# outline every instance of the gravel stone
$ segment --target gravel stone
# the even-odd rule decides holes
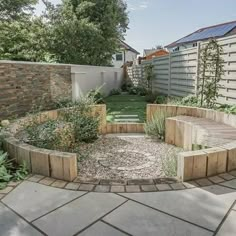
[[[140,179],[153,179],[161,177],[166,177],[162,167],[163,158],[170,155],[177,158],[177,155],[182,149],[176,147],[163,142],[150,139],[143,136],[121,136],[117,137],[113,136],[103,136],[93,143],[91,144],[86,144],[81,148],[81,152],[87,153],[87,157],[80,160],[78,164],[79,171],[78,178],[79,180],[84,179],[102,179],[105,185],[105,179],[111,180]],[[142,185],[147,183],[137,183]]]

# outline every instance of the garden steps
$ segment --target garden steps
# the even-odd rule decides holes
[[[114,122],[121,123],[133,123],[140,122],[140,120],[138,116],[139,115],[115,115],[114,120]]]

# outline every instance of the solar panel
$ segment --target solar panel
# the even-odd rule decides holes
[[[226,24],[204,29],[202,30],[200,30],[192,34],[181,39],[176,42],[177,44],[182,43],[190,42],[192,41],[196,41],[213,37],[218,37],[223,36],[231,30],[236,27],[236,22],[234,22],[232,23]]]

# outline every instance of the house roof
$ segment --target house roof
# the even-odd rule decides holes
[[[149,54],[146,56],[144,57],[146,58],[150,58],[154,56],[156,57],[166,55],[170,53],[166,50],[164,49],[156,49],[153,53]]]
[[[195,42],[208,39],[211,38],[215,38],[222,37],[226,35],[236,27],[236,21],[231,21],[233,22],[229,22],[225,23],[202,28],[184,37],[166,46],[167,48],[177,46],[186,43]]]
[[[141,54],[139,52],[123,41],[121,39],[120,41],[122,45],[123,47],[124,45],[124,48],[133,52],[137,54]]]
[[[149,55],[157,51],[157,49],[144,49],[143,55],[144,57]]]

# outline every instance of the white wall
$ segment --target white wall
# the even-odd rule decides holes
[[[92,66],[76,65],[72,65],[71,67],[72,83],[72,94],[73,100],[77,100],[82,96],[86,95],[91,89],[95,89],[103,85],[102,89],[100,90],[106,95],[108,95],[110,91],[114,88],[120,88],[122,82],[123,76],[123,68],[107,67]]]
[[[112,64],[113,65],[115,66],[113,67],[121,68],[123,66],[124,62],[125,59],[125,62],[129,62],[133,61],[132,62],[136,60],[138,55],[138,54],[133,52],[129,50],[124,51],[126,52],[122,51],[121,54],[122,52],[122,61],[116,61],[116,54],[113,55]]]

